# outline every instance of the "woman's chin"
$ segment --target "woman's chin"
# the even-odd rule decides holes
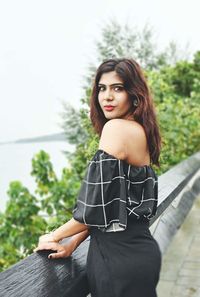
[[[114,115],[105,115],[106,119],[110,120],[111,119],[115,119],[117,117]]]
[[[117,117],[117,115],[115,113],[111,112],[105,112],[104,115],[106,119],[112,119]]]

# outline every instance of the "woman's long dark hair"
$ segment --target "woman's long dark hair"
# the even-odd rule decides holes
[[[98,87],[99,81],[103,73],[115,71],[122,80],[124,84],[124,87],[128,94],[130,99],[134,102],[136,99],[138,106],[133,106],[133,116],[134,120],[142,125],[145,131],[146,136],[150,155],[151,162],[156,165],[160,166],[159,162],[159,158],[161,146],[161,138],[157,121],[156,116],[155,110],[152,98],[145,78],[141,68],[137,62],[132,59],[121,58],[123,59],[109,59],[105,61],[98,67],[95,78],[91,96],[90,105],[90,117],[95,130],[100,136],[104,125],[108,120],[104,115],[99,103],[98,98]]]

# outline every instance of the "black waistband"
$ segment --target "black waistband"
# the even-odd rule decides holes
[[[127,225],[126,229],[124,231],[112,232],[105,232],[107,231],[102,232],[101,230],[96,227],[94,227],[90,228],[90,233],[102,233],[106,234],[119,233],[126,233],[130,231],[131,232],[136,232],[140,230],[144,230],[149,228],[149,220],[141,218],[137,220],[138,219],[128,218]]]
[[[142,226],[150,228],[149,227],[149,220],[148,220],[144,218],[137,219],[135,218],[128,218],[127,223],[127,229],[137,226],[139,227],[139,226],[143,227]]]

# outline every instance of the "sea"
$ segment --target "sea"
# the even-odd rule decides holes
[[[69,152],[73,151],[74,147],[65,141],[46,141],[48,142],[16,143],[0,144],[0,212],[5,212],[6,204],[9,198],[7,194],[8,189],[10,181],[20,181],[23,185],[29,189],[32,194],[34,194],[35,186],[34,178],[30,174],[32,168],[31,163],[32,158],[41,150],[43,150],[48,153],[56,174],[60,178],[63,168],[68,166],[67,158],[63,152],[69,151]]]

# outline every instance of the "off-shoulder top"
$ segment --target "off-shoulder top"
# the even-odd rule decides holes
[[[96,152],[88,165],[73,212],[74,219],[89,226],[98,228],[102,231],[108,232],[121,231],[125,230],[127,226],[127,220],[129,216],[140,221],[144,219],[149,220],[156,214],[158,193],[158,178],[151,166],[151,165],[138,166],[130,165],[126,161],[118,159],[110,154],[100,149],[96,151]]]

